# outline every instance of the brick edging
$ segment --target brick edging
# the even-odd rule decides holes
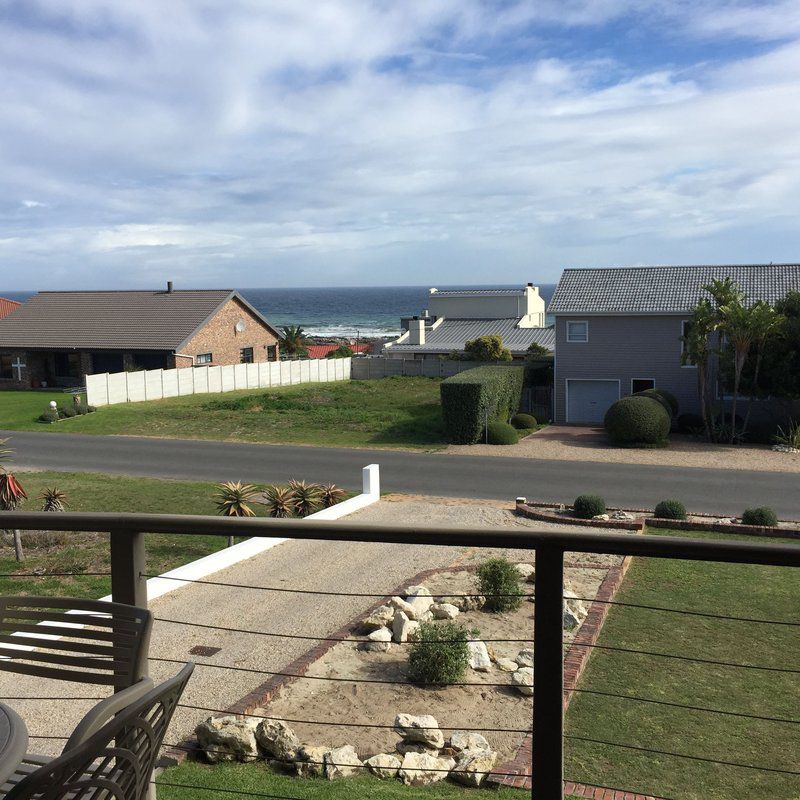
[[[800,530],[790,530],[764,526],[747,525],[740,523],[714,523],[686,520],[672,520],[652,517],[645,520],[648,527],[696,531],[711,531],[726,534],[738,534],[754,536],[766,536],[776,538],[800,538]]]
[[[564,788],[564,793],[589,800],[665,800],[661,798],[651,795],[644,795],[624,790],[565,781]]]
[[[589,527],[629,530],[639,532],[643,531],[644,521],[616,520],[604,520],[586,519],[541,511],[536,509],[545,507],[545,504],[536,504],[517,502],[515,510],[517,514],[538,521]]]

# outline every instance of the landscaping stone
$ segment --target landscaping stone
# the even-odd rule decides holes
[[[632,521],[636,518],[634,515],[627,512],[620,510],[618,510],[613,512],[610,516],[611,519],[621,521]]]
[[[523,581],[529,582],[533,582],[535,578],[535,568],[533,565],[526,563],[517,563],[513,565],[520,575]]]
[[[472,750],[465,750],[457,757],[454,769],[449,775],[452,779],[466,786],[479,787],[483,784],[496,763],[498,754],[487,747],[486,749]]]
[[[492,664],[486,644],[478,640],[472,640],[467,643],[469,651],[469,665],[473,670],[486,672],[490,670]]]
[[[449,603],[434,603],[430,608],[433,618],[439,620],[451,620],[458,616],[460,612],[458,607]]]
[[[572,631],[579,627],[581,623],[581,619],[571,610],[565,606],[563,613],[562,620],[562,626],[564,630]]]
[[[395,608],[389,605],[382,605],[376,609],[361,623],[362,629],[367,632],[384,627],[391,626],[395,612]]]
[[[367,766],[372,774],[382,779],[392,779],[396,777],[401,766],[402,761],[392,754],[378,754],[368,759],[364,762]]]
[[[604,513],[605,514],[601,514],[593,516],[592,519],[598,521],[608,521],[610,518],[608,514]]]
[[[393,638],[394,641],[400,643],[408,641],[419,628],[419,623],[410,619],[404,612],[398,610],[395,614],[392,628]]]
[[[295,768],[297,775],[301,777],[318,777],[324,775],[324,768],[325,756],[330,752],[330,748],[322,746],[306,745],[302,745],[299,749],[296,757]]]
[[[431,748],[441,749],[444,745],[444,736],[438,725],[437,719],[430,715],[423,715],[417,716],[401,713],[395,717],[394,729],[399,735],[403,736],[406,742],[416,742],[424,744]]]
[[[450,745],[453,750],[460,752],[467,750],[489,750],[490,746],[485,737],[479,733],[462,731],[458,731],[453,733],[450,739]]]
[[[327,779],[331,780],[349,777],[358,773],[363,765],[358,756],[354,748],[350,745],[346,745],[326,752],[323,759],[324,765],[324,774]]]
[[[287,762],[295,760],[301,743],[291,728],[281,720],[261,720],[255,730],[255,738],[258,745],[265,753],[281,761]]]
[[[444,780],[455,765],[455,760],[450,758],[438,758],[429,754],[407,753],[404,757],[398,774],[402,782],[407,785],[420,786],[427,785]]]
[[[198,725],[195,730],[199,745],[203,749],[206,759],[212,764],[216,763],[238,761],[249,761],[255,759],[259,755],[255,737],[256,721],[230,715],[221,717],[211,717]]]
[[[408,602],[400,597],[396,596],[391,598],[390,603],[396,610],[403,613],[411,620],[416,620],[416,609]],[[396,613],[395,618],[396,620]]]
[[[533,688],[534,672],[532,668],[528,667],[522,667],[511,675],[511,679],[514,686],[520,693],[526,696],[533,696]]]
[[[520,665],[515,661],[511,659],[507,658],[499,658],[495,662],[499,669],[505,672],[516,672]]]
[[[423,586],[411,586],[406,589],[406,600],[410,606],[414,609],[414,615],[412,618],[421,622],[429,620],[432,615],[430,609],[435,602],[429,590]]]
[[[397,744],[395,749],[399,754],[404,755],[409,752],[418,753],[425,753],[436,756],[440,755],[440,749],[418,742],[401,740]]]
[[[460,595],[458,596],[443,596],[438,599],[438,603],[452,605],[459,609],[460,612],[479,610],[485,605],[486,597],[479,595]]]
[[[521,667],[533,667],[534,651],[531,647],[520,651],[515,658],[516,663]]]
[[[391,649],[392,633],[387,628],[383,627],[374,631],[368,635],[369,641],[364,644],[364,649],[369,651],[378,652],[387,652]]]

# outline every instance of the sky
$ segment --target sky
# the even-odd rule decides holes
[[[313,0],[18,0],[0,0],[0,289],[156,288],[171,278],[177,287],[553,283],[567,266],[791,262],[800,259],[800,0]]]

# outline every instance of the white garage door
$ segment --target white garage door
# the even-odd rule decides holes
[[[606,411],[620,396],[619,382],[615,380],[567,380],[567,423],[602,424]]]

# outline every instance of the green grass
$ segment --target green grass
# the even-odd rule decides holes
[[[800,760],[800,725],[755,720],[577,693],[567,714],[567,733],[677,753],[796,771]],[[597,650],[590,661],[580,687],[704,707],[799,720],[797,675],[726,667]],[[636,558],[616,599],[633,603],[776,620],[800,621],[800,569]],[[567,740],[566,776],[573,780],[689,800],[732,798],[795,800],[800,796],[800,778]],[[600,637],[601,644],[740,663],[800,669],[800,640],[796,628],[710,619],[615,606],[610,613]]]
[[[0,428],[92,434],[118,434],[180,438],[361,447],[377,446],[436,449],[444,446],[439,398],[439,379],[394,377],[381,380],[309,384],[254,391],[250,390],[193,396],[102,407],[95,413],[46,425],[35,421],[51,398],[51,392],[0,392]]]
[[[447,782],[442,782],[423,788],[405,786],[398,781],[382,781],[375,777],[368,776],[329,781],[319,778],[302,779],[278,773],[263,764],[216,765],[212,767],[192,762],[186,762],[179,766],[165,771],[158,780],[158,800],[229,800],[239,792],[243,798],[248,792],[274,795],[305,800],[390,800],[396,798],[403,800],[422,797],[434,799],[473,798],[486,796],[498,800],[528,800],[531,793],[505,788],[494,790],[479,790],[463,787]],[[167,783],[207,787],[203,790],[171,787]],[[225,790],[218,792],[207,789]]]

